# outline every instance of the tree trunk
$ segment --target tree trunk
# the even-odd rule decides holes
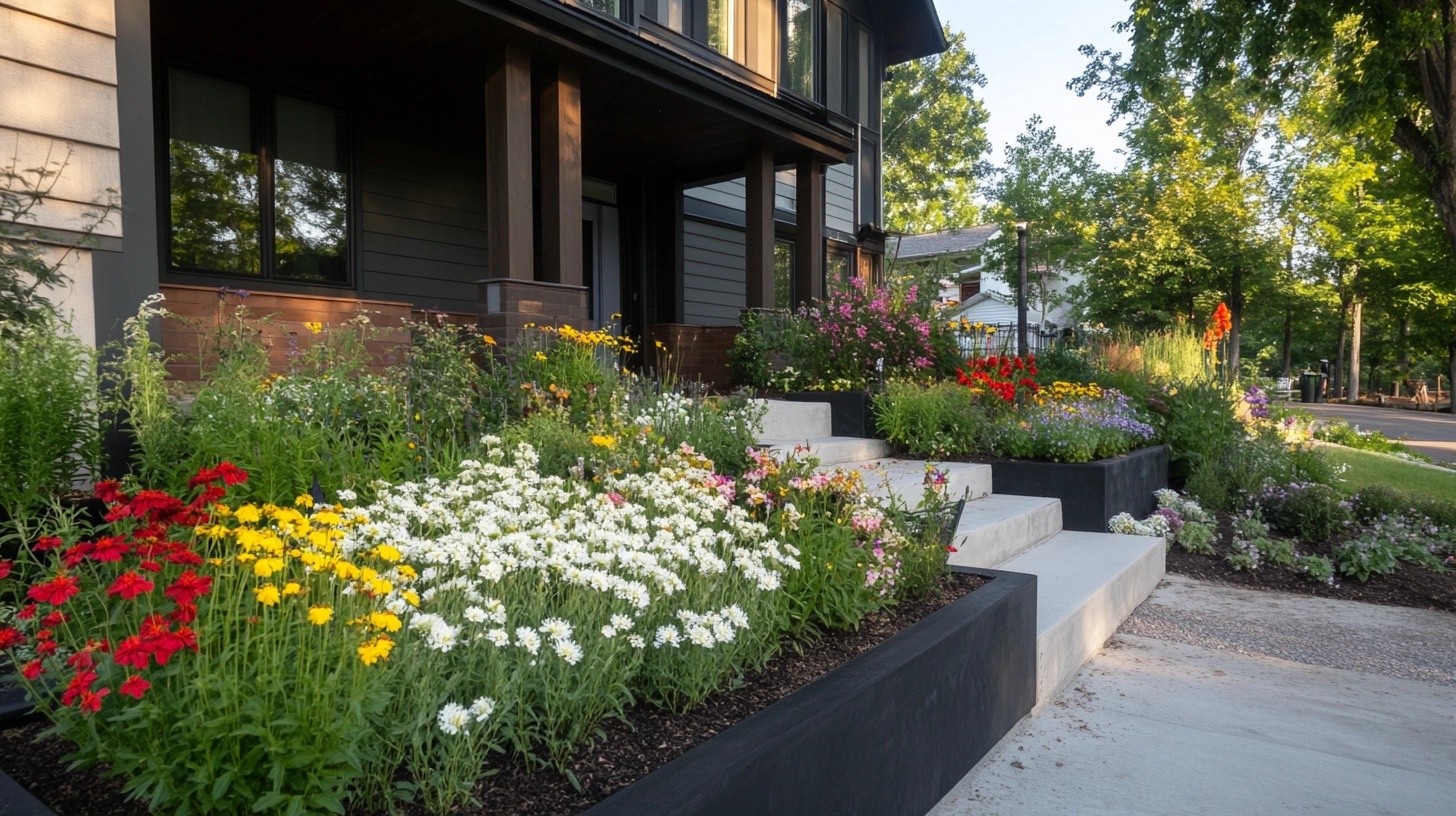
[[[1349,401],[1354,404],[1359,400],[1361,384],[1360,375],[1363,301],[1356,299],[1352,305],[1352,322],[1349,395]]]
[[[1292,358],[1292,342],[1293,308],[1288,306],[1285,310],[1282,341],[1281,346],[1281,377],[1290,378]]]
[[[1401,398],[1403,389],[1409,379],[1410,355],[1408,341],[1410,322],[1408,315],[1402,315],[1400,319],[1398,338],[1399,349],[1398,368],[1398,377],[1394,385],[1393,395]]]
[[[1229,333],[1227,359],[1227,369],[1229,373],[1231,382],[1238,382],[1240,372],[1241,340],[1241,326],[1243,307],[1242,278],[1242,269],[1236,266],[1232,271],[1230,298],[1230,311],[1231,325]]]
[[[1345,361],[1345,347],[1347,336],[1347,317],[1350,307],[1349,302],[1342,302],[1339,314],[1339,324],[1336,345],[1336,354],[1330,373],[1330,382],[1326,397],[1328,399],[1338,399],[1342,393],[1343,377]]]

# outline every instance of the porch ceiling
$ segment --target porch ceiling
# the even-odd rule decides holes
[[[521,19],[529,3],[441,0],[221,0],[152,0],[153,44],[157,53],[180,62],[278,82],[298,92],[347,101],[389,98],[447,102],[438,111],[484,109],[484,83],[507,46],[530,52],[535,69],[561,64],[575,66],[582,75],[583,156],[586,175],[616,180],[648,172],[688,181],[741,171],[747,147],[758,142],[770,145],[780,163],[787,164],[806,148],[832,160],[842,159],[850,140],[816,125],[802,126],[786,113],[776,118],[732,103],[732,93],[715,97],[696,88],[683,76],[701,69],[663,70],[663,51],[554,2],[539,4],[552,14],[536,19]],[[447,117],[421,121],[420,128],[472,128],[477,117],[457,125]],[[626,36],[626,47],[603,49],[599,43]]]

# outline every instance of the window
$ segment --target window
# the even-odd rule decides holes
[[[775,298],[774,307],[778,309],[793,309],[794,244],[784,241],[776,241],[774,245],[774,280]]]
[[[313,102],[174,68],[169,73],[169,264],[173,269],[302,282],[342,284],[348,282],[348,181],[343,144],[344,128],[342,112]]]
[[[824,104],[832,111],[842,114],[846,114],[845,81],[847,76],[845,42],[846,16],[843,10],[827,2],[824,6],[825,26],[824,57],[824,87],[825,93]]]
[[[655,11],[648,14],[666,27],[704,44],[721,54],[741,63],[745,58],[744,28],[746,20],[745,13],[748,0],[659,0]]]
[[[783,43],[781,81],[781,86],[807,99],[816,100],[815,66],[816,62],[816,0],[786,0],[784,8]]]

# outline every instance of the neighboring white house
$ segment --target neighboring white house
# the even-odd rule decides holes
[[[1000,225],[986,224],[967,228],[901,236],[889,241],[897,263],[925,267],[938,267],[945,285],[938,292],[942,301],[955,304],[954,317],[987,324],[1015,324],[1017,316],[1014,286],[1000,275],[985,269],[984,251],[987,244],[1001,235]],[[1028,320],[1046,332],[1072,326],[1074,306],[1069,297],[1071,287],[1081,282],[1082,275],[1041,267],[1028,269],[1029,285]]]

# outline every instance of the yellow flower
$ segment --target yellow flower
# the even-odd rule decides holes
[[[342,580],[352,580],[360,576],[360,571],[358,567],[346,561],[340,561],[334,565],[333,569],[335,576]]]
[[[294,502],[295,506],[311,508],[314,504],[314,501],[311,495],[307,494],[300,494],[295,498]]]
[[[497,345],[496,340],[492,336],[488,335],[481,335],[481,339],[484,344],[491,346]]]
[[[214,515],[224,518],[228,517],[232,515],[232,510],[224,504],[218,503],[213,505],[211,509]]]
[[[387,595],[393,591],[393,584],[387,580],[381,579],[374,579],[369,581],[370,592],[377,596],[382,596]]]
[[[284,563],[283,559],[275,557],[268,557],[260,559],[254,564],[253,569],[254,574],[259,577],[266,578],[270,577],[275,573],[281,571],[284,567]]]
[[[303,590],[298,582],[287,582],[284,586],[281,593],[283,597],[289,597],[301,594]]]
[[[387,660],[394,643],[388,636],[381,635],[363,643],[358,647],[357,651],[362,661],[367,665],[372,665],[381,659]]]
[[[390,545],[382,544],[375,548],[374,553],[376,557],[388,562],[396,562],[400,560],[402,555],[398,549]]]
[[[261,603],[267,606],[272,606],[278,604],[281,599],[280,591],[277,587],[271,584],[265,584],[254,589],[256,599]]]
[[[373,628],[390,632],[398,632],[402,625],[400,619],[392,613],[388,612],[374,612],[369,615],[369,625]]]
[[[613,449],[616,443],[615,438],[611,436],[597,435],[593,435],[591,439],[591,443],[596,446],[608,449]]]
[[[317,605],[310,608],[308,615],[308,619],[313,625],[320,626],[327,624],[332,619],[333,611],[331,607],[327,605]]]
[[[420,600],[418,595],[413,591],[406,591],[401,594],[402,598],[413,607],[418,607]]]
[[[317,335],[322,331],[323,325],[321,322],[309,321],[304,324],[310,333]]]
[[[238,507],[234,514],[239,522],[246,524],[254,524],[261,520],[261,514],[258,508],[251,504],[246,504]]]
[[[407,581],[416,577],[417,573],[415,569],[408,565],[400,565],[396,567],[396,571],[401,578]]]
[[[547,356],[543,352],[537,351],[534,356],[537,361],[541,361],[543,362],[547,360]]]
[[[244,553],[237,554],[236,559],[237,563],[242,564],[246,564],[255,561],[257,557],[250,553]]]

